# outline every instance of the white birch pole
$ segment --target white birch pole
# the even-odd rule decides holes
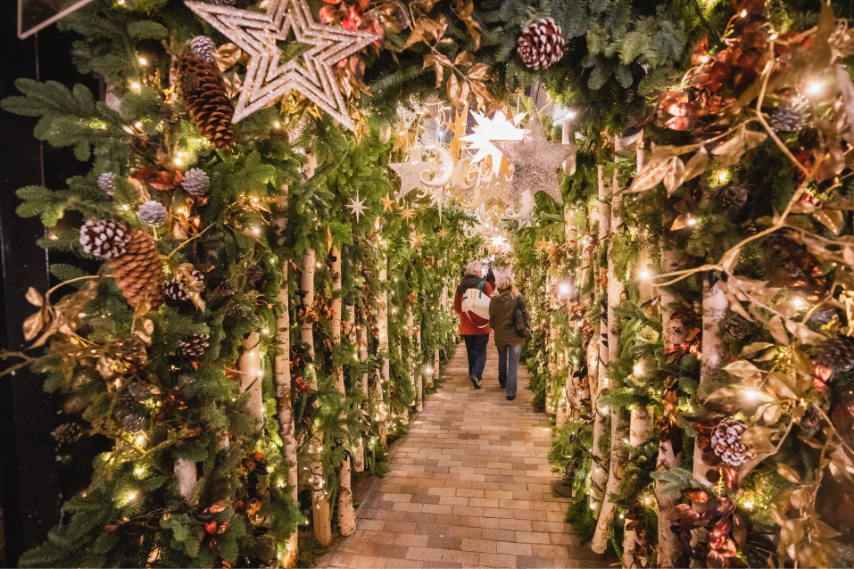
[[[355,532],[356,524],[351,483],[351,467],[349,455],[345,455],[338,469],[340,485],[338,499],[338,506],[337,513],[339,529],[342,536],[348,536]],[[342,306],[342,299],[334,296],[341,291],[342,283],[342,275],[341,250],[334,245],[331,250],[332,260],[332,289],[333,293],[332,312],[332,338],[333,346],[339,345],[341,340]],[[334,370],[336,387],[343,397],[346,397],[343,366],[335,366]]]
[[[416,331],[416,352],[417,356],[416,375],[416,411],[421,412],[423,409],[423,403],[424,387],[423,383],[424,377],[422,361],[423,362],[421,339],[421,325],[419,321]]]
[[[323,447],[323,433],[316,429],[313,434],[310,449],[311,490],[313,519],[315,536],[321,545],[330,545],[332,537],[331,530],[330,509],[324,490],[324,476],[322,462],[320,458]],[[313,333],[313,318],[312,314],[314,297],[315,252],[312,248],[305,252],[303,263],[303,271],[301,279],[301,289],[304,294],[303,304],[304,314],[300,325],[302,342],[308,345],[309,352],[313,359],[315,355]],[[312,391],[317,391],[317,381],[313,363],[307,366],[306,371],[307,381]]]
[[[377,297],[378,303],[378,312],[377,317],[378,325],[379,347],[382,356],[381,377],[376,386],[375,393],[376,398],[377,420],[380,426],[380,441],[382,445],[386,445],[388,431],[387,414],[384,402],[384,390],[390,380],[389,346],[388,329],[388,293],[385,289],[388,274],[387,270],[388,258],[384,255],[379,277],[381,290]]]
[[[607,536],[615,514],[616,506],[611,496],[618,491],[626,458],[622,446],[627,440],[624,436],[628,426],[625,410],[618,408],[611,408],[611,452],[607,487],[591,546],[592,550],[597,553],[604,553],[607,547]],[[615,362],[619,353],[620,328],[615,309],[622,301],[624,286],[615,271],[613,246],[613,238],[621,232],[622,221],[619,215],[619,203],[617,170],[615,169],[611,190],[611,208],[610,229],[611,237],[608,247],[608,364]],[[615,139],[615,151],[621,151],[620,139],[618,135]]]
[[[277,409],[279,428],[279,435],[283,443],[283,452],[287,466],[287,483],[291,490],[291,498],[298,504],[298,471],[297,444],[295,436],[295,422],[292,404],[292,386],[290,370],[290,325],[288,279],[287,280],[288,262],[283,263],[284,280],[278,296],[279,302],[282,306],[282,312],[277,321],[276,328],[276,339],[278,346],[278,351],[275,361],[275,376]],[[282,561],[283,567],[295,567],[298,559],[298,532],[294,531],[286,543],[286,556]]]
[[[702,392],[703,386],[714,373],[721,367],[725,357],[725,347],[719,336],[720,326],[725,316],[728,306],[728,302],[725,295],[718,285],[713,273],[705,273],[703,281],[702,344],[701,349],[702,356],[700,370],[700,378],[698,391]],[[713,485],[706,476],[710,466],[703,461],[701,444],[695,440],[693,460],[693,475],[695,479],[707,486]]]
[[[602,392],[608,385],[608,373],[609,353],[607,344],[608,334],[608,327],[600,318],[599,329],[596,400],[593,405],[594,419],[593,446],[592,450],[593,460],[593,472],[591,478],[592,487],[591,489],[592,507],[598,509],[604,498],[605,487],[608,479],[609,458],[607,453],[601,449],[601,441],[606,432],[608,419],[607,410],[599,408],[598,400]],[[599,221],[599,247],[606,246],[610,227],[611,215],[611,209],[608,192],[604,178],[604,167],[600,164],[598,171],[599,201],[598,205]],[[596,283],[596,291],[594,302],[598,303],[602,292],[602,285],[600,284],[602,267],[597,266]]]
[[[674,310],[671,306],[679,300],[666,288],[658,288],[661,299],[661,310],[663,334],[663,341],[665,352],[673,346],[685,342],[685,327],[679,319],[673,317]],[[670,528],[669,523],[659,523],[657,561],[660,568],[674,568],[680,551],[677,536]],[[657,472],[668,470],[678,466],[681,461],[681,455],[673,445],[673,435],[678,426],[669,424],[667,416],[662,430],[656,467]],[[665,490],[668,484],[666,480],[655,480],[655,492],[658,504],[659,520],[667,520],[680,500],[672,498]],[[677,251],[669,244],[669,240],[664,238],[661,245],[661,268],[665,273],[677,269]]]

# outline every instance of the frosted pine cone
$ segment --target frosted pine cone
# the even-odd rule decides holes
[[[190,297],[183,280],[177,277],[175,277],[169,280],[164,287],[164,289],[166,296],[173,300],[180,301],[189,301]],[[204,281],[204,276],[200,271],[196,270],[191,273],[196,281]]]
[[[207,174],[202,170],[197,168],[193,168],[184,175],[181,183],[184,190],[195,196],[201,196],[209,192],[210,186],[210,180]]]
[[[192,334],[181,340],[178,345],[178,352],[182,355],[192,358],[198,358],[203,354],[209,345],[209,335],[205,334]]]
[[[563,55],[564,40],[561,35],[561,29],[550,16],[531,23],[524,30],[517,43],[517,50],[521,59],[528,68],[538,70],[547,68],[560,60]]]
[[[115,190],[116,179],[117,177],[115,173],[111,172],[107,172],[100,175],[97,181],[98,187],[108,195],[113,195]]]
[[[114,411],[120,415],[125,415],[133,413],[137,411],[139,407],[139,403],[135,397],[129,392],[125,392],[116,402],[114,406]]]
[[[81,229],[79,241],[85,252],[95,256],[107,259],[114,259],[126,254],[129,241],[128,229],[123,223],[110,220],[102,220],[97,222],[87,221]]]
[[[777,132],[787,132],[801,130],[807,124],[808,101],[802,97],[794,100],[789,104],[779,107],[772,112],[769,122],[770,126]]]
[[[742,317],[736,314],[723,322],[722,327],[725,333],[731,338],[736,340],[740,340],[747,336],[750,332],[751,327],[749,322]]]
[[[735,210],[741,208],[746,203],[748,195],[747,190],[740,186],[733,184],[727,184],[718,191],[717,200],[723,207],[731,210]]]
[[[138,213],[139,217],[142,222],[155,227],[162,225],[166,221],[167,215],[167,211],[164,205],[155,200],[149,200],[140,207]]]
[[[214,63],[214,58],[213,56],[217,49],[215,42],[207,36],[196,36],[190,40],[190,49],[195,57],[207,63]]]
[[[59,426],[51,433],[55,440],[60,444],[69,444],[75,442],[80,439],[83,433],[81,426],[77,423],[66,423]]]
[[[840,336],[835,338],[829,339],[822,344],[820,353],[816,359],[817,363],[833,371],[844,372],[854,369],[854,339],[846,336]]]
[[[755,456],[748,453],[748,447],[740,442],[742,434],[747,430],[747,425],[741,421],[731,420],[721,420],[712,432],[711,442],[715,454],[725,462],[733,466],[740,466]]]
[[[138,413],[132,413],[125,416],[122,420],[122,424],[125,430],[131,433],[136,433],[142,431],[145,426],[145,417]]]

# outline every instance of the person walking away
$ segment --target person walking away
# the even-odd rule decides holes
[[[494,341],[498,351],[499,361],[499,382],[502,388],[506,388],[506,398],[511,401],[515,399],[517,388],[517,372],[521,349],[526,337],[530,337],[530,321],[525,301],[516,288],[512,276],[501,276],[497,283],[497,294],[492,297],[489,308],[489,322],[494,331]]]
[[[482,267],[480,261],[471,261],[466,268],[466,274],[462,279],[456,290],[453,307],[460,316],[460,333],[465,341],[468,359],[469,378],[476,389],[480,389],[482,377],[486,361],[486,349],[491,329],[487,320],[475,314],[462,310],[462,299],[468,289],[478,287],[483,284],[483,292],[491,298],[493,289],[482,277]]]

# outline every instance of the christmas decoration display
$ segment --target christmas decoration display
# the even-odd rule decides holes
[[[369,33],[317,24],[304,0],[273,0],[267,3],[266,18],[254,12],[228,7],[204,4],[187,0],[186,5],[232,41],[250,56],[246,77],[232,121],[238,122],[292,91],[297,91],[319,106],[346,127],[353,128],[347,109],[332,67],[376,40],[376,36]],[[302,54],[305,66],[294,59],[280,66],[282,51],[276,41],[287,42],[292,31],[298,43],[312,47]]]
[[[574,495],[566,518],[597,554],[612,550],[624,567],[850,566],[854,485],[851,384],[854,367],[854,263],[851,250],[851,117],[854,89],[845,64],[854,51],[843,6],[745,2],[652,7],[632,1],[609,6],[499,2],[326,2],[316,16],[303,0],[181,2],[169,0],[139,8],[99,2],[68,17],[68,29],[80,33],[74,56],[81,69],[101,76],[120,105],[100,105],[83,89],[20,80],[22,96],[5,100],[4,109],[41,118],[36,135],[93,163],[91,174],[69,179],[68,189],[22,188],[20,215],[39,216],[48,228],[83,218],[80,229],[54,229],[42,245],[105,260],[99,272],[54,265],[66,296],[31,290],[26,299],[37,311],[24,324],[26,336],[45,356],[22,361],[46,375],[46,389],[84,400],[87,409],[51,431],[64,454],[83,436],[96,435],[115,442],[95,460],[91,487],[67,503],[68,520],[20,561],[24,566],[297,566],[311,562],[305,527],[321,545],[356,531],[352,470],[381,474],[388,468],[386,449],[426,400],[425,365],[448,360],[456,340],[445,294],[458,270],[473,258],[491,257],[497,275],[511,268],[531,308],[532,334],[524,349],[536,408],[555,415],[555,438],[549,457]],[[102,58],[107,43],[134,47],[141,55]]]
[[[518,41],[518,53],[524,64],[529,68],[537,70],[545,69],[558,62],[563,56],[564,40],[561,34],[561,29],[550,16],[531,23],[525,27]]]

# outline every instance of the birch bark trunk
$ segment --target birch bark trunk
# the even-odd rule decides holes
[[[324,476],[321,458],[324,437],[322,431],[314,431],[310,447],[310,460],[312,507],[315,536],[320,544],[325,546],[330,544],[332,539],[331,529],[330,510],[324,489]],[[303,271],[301,279],[301,289],[304,295],[303,302],[303,317],[300,324],[301,336],[301,341],[308,345],[308,350],[313,360],[315,355],[313,332],[314,279],[316,258],[314,249],[309,249],[305,254],[303,261]],[[316,391],[318,386],[313,362],[306,367],[306,378],[311,390]]]
[[[384,402],[384,391],[390,379],[388,324],[388,294],[385,288],[388,275],[387,268],[389,259],[384,255],[379,277],[382,289],[378,296],[378,310],[377,317],[378,325],[379,347],[382,355],[381,378],[377,383],[375,391],[377,411],[377,420],[380,426],[380,441],[383,446],[387,444],[388,425],[386,421],[388,417]]]

